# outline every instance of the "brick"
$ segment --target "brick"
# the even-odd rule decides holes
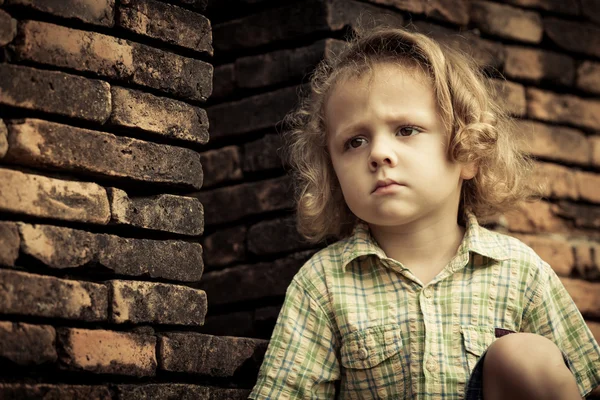
[[[592,333],[596,341],[600,340],[600,323],[591,321],[586,321],[586,324]],[[599,385],[596,389],[600,389]]]
[[[110,217],[110,209],[105,189],[93,183],[70,181],[57,179],[0,168],[0,181],[4,183],[0,194],[0,210],[40,217],[99,224],[106,224]]]
[[[0,64],[0,104],[15,107],[45,112],[99,123],[103,123],[107,120],[111,110],[110,87],[107,82],[70,75],[61,72],[40,70],[28,67],[5,64]]]
[[[590,144],[591,148],[591,160],[593,165],[597,167],[600,166],[600,136],[591,136],[589,139]]]
[[[533,88],[527,88],[527,110],[528,116],[550,122],[571,124],[576,126],[593,130],[600,130],[600,101],[596,100],[586,99],[567,94],[561,95]]]
[[[161,369],[167,371],[206,375],[213,377],[231,378],[245,376],[256,377],[269,341],[264,340],[243,338],[211,336],[189,332],[191,333],[168,333],[161,336],[159,349],[160,365]]]
[[[157,39],[169,44],[187,48],[213,55],[211,23],[207,18],[197,13],[172,5],[153,0],[125,0],[120,2],[118,13],[118,26],[138,34]]]
[[[108,291],[104,285],[32,274],[24,272],[8,270],[0,270],[0,313],[55,318],[70,319],[88,321],[105,321],[107,317],[107,301]]]
[[[215,67],[213,74],[213,91],[210,99],[219,99],[230,95],[235,92],[237,88],[235,74],[235,67],[233,63],[230,63]]]
[[[231,389],[184,384],[172,383],[174,384],[153,384],[131,385],[117,385],[118,400],[145,400],[149,399],[164,400],[170,399],[191,400],[199,399],[216,400],[246,400],[252,390],[246,389]]]
[[[183,102],[134,90],[112,86],[111,91],[113,106],[109,122],[114,125],[131,128],[158,135],[165,138],[181,140],[194,143],[203,144],[207,143],[209,139],[208,127],[209,123],[206,111]]]
[[[79,370],[102,374],[115,374],[141,377],[148,376],[154,376],[157,365],[155,351],[157,338],[153,336],[118,332],[106,330],[96,330],[72,328],[62,328],[57,330],[57,343],[61,357],[61,361],[66,368],[72,370]]]
[[[600,203],[600,174],[597,174],[589,172],[577,171],[575,174],[575,178],[579,194],[581,199],[589,202],[596,203]]]
[[[205,10],[209,1],[210,0],[170,0],[171,3],[177,4],[197,11],[201,11]]]
[[[250,227],[247,236],[248,248],[249,252],[259,255],[263,255],[294,251],[308,248],[310,245],[297,231],[295,218],[284,218],[280,219],[262,221]]]
[[[579,89],[593,93],[600,94],[600,63],[591,61],[583,61],[579,66],[577,70],[576,85]]]
[[[38,21],[26,21],[21,24],[20,33],[16,40],[15,51],[18,59],[94,73],[106,78],[115,79],[153,88],[170,94],[188,99],[202,101],[207,99],[212,89],[212,66],[199,60],[185,57],[137,43],[97,33],[78,30]]]
[[[0,265],[14,267],[19,254],[20,241],[21,241],[16,223],[0,221],[0,250]]]
[[[203,325],[207,309],[206,293],[204,291],[178,285],[149,282],[112,280],[110,284],[111,290],[111,321],[115,323],[150,323],[199,326]]]
[[[553,239],[551,238],[526,235],[517,235],[517,237],[534,250],[544,261],[548,263],[557,274],[561,276],[569,276],[575,267],[575,261],[573,249],[570,243],[564,240]]]
[[[254,323],[254,310],[250,311],[243,311],[235,312],[219,315],[208,316],[204,326],[200,329],[200,333],[218,336],[253,337],[256,338],[253,325]]]
[[[578,0],[504,0],[504,2],[515,5],[524,7],[533,8],[549,11],[554,11],[563,14],[579,15],[580,8]]]
[[[112,222],[142,228],[194,236],[202,234],[204,229],[204,210],[202,205],[196,198],[167,194],[143,197],[129,197],[125,191],[115,188],[111,188],[109,197],[111,206]]]
[[[505,216],[509,229],[514,232],[534,233],[539,232],[568,232],[570,229],[569,223],[558,216],[560,212],[560,208],[556,205],[545,202],[539,201],[534,203],[525,203],[519,206],[516,210],[506,213]]]
[[[206,224],[211,225],[235,221],[250,215],[254,215],[270,211],[289,209],[293,206],[293,200],[290,185],[290,179],[286,176],[257,182],[248,183],[200,192],[195,195],[203,204],[207,211],[206,218]],[[219,212],[226,203],[227,207],[227,212]]]
[[[15,37],[17,33],[17,21],[9,14],[2,10],[0,10],[0,47],[4,46],[11,42]]]
[[[239,146],[227,146],[219,149],[207,151],[200,154],[201,161],[204,171],[204,188],[209,187],[220,183],[239,180],[243,178],[240,158],[241,158]]]
[[[200,288],[205,290],[212,306],[236,303],[268,297],[285,295],[286,290],[292,279],[303,264],[314,252],[308,251],[294,254],[272,262],[262,262],[257,264],[231,267],[221,270],[206,273],[200,284]]]
[[[413,0],[369,0],[370,2],[383,5],[391,6],[400,10],[418,14],[425,14],[428,19],[434,19],[449,22],[460,25],[466,25],[469,20],[469,6],[468,1],[462,0],[431,0],[427,1]]]
[[[6,125],[3,120],[0,119],[0,159],[2,159],[5,155],[8,150],[8,131]]]
[[[600,210],[597,206],[593,205],[577,204],[564,202],[560,202],[558,206],[554,211],[559,215],[564,218],[572,221],[576,227],[587,229],[596,229],[600,228]]]
[[[505,46],[506,58],[504,70],[506,76],[510,78],[519,79],[535,82],[546,81],[562,85],[572,85],[575,74],[575,64],[573,58],[563,54],[516,46]]]
[[[204,249],[204,258],[207,265],[207,269],[225,265],[244,260],[246,255],[246,238],[247,228],[244,226],[239,226],[227,229],[220,229],[205,238],[203,243]]]
[[[563,20],[551,17],[548,17],[544,19],[544,29],[547,36],[559,47],[565,50],[592,56],[600,57],[600,28],[588,23]]]
[[[500,104],[505,108],[514,116],[524,116],[526,113],[527,107],[525,95],[525,89],[523,85],[514,82],[498,80],[492,80],[492,83],[495,88]]]
[[[560,165],[548,163],[537,162],[535,165],[532,181],[533,184],[542,186],[542,196],[552,198],[564,198],[574,200],[579,199],[579,183],[576,179],[575,172],[566,167]]]
[[[46,384],[3,383],[0,383],[0,398],[8,400],[33,400],[37,399],[54,400],[77,400],[81,399],[98,400],[112,400],[112,396],[107,386],[88,386],[78,385]]]
[[[585,317],[596,318],[600,317],[600,284],[589,282],[583,280],[566,278],[562,277],[561,280],[563,284],[574,301],[581,314]]]
[[[294,108],[298,103],[299,87],[292,87],[275,91],[246,98],[238,101],[216,105],[207,109],[208,118],[211,122],[211,135],[213,140],[221,138],[273,127],[284,118],[284,116]]]
[[[525,151],[537,157],[555,161],[586,165],[590,164],[590,145],[585,135],[580,131],[570,128],[554,126],[531,121],[521,120],[516,121],[518,131],[522,133],[525,139]]]
[[[581,15],[587,18],[591,21],[597,24],[600,24],[600,4],[595,0],[581,0],[581,4],[582,10]]]
[[[593,242],[581,242],[575,244],[574,251],[575,267],[578,273],[583,279],[590,280],[600,280],[600,244]]]
[[[35,325],[23,323],[0,321],[0,358],[7,359],[19,365],[37,365],[47,363],[54,363],[57,359],[57,355],[55,347],[55,339],[56,335],[53,327],[46,325]]]
[[[425,2],[418,0],[368,0],[373,3],[382,5],[391,6],[399,10],[419,14],[425,13]]]
[[[279,41],[296,39],[305,35],[309,35],[317,31],[333,31],[340,30],[346,26],[355,26],[357,20],[361,19],[363,27],[368,29],[379,24],[391,26],[403,26],[402,15],[390,13],[386,10],[381,8],[351,0],[309,0],[264,11],[242,18],[216,25],[213,32],[215,50],[221,54],[245,48],[251,48]],[[272,21],[286,21],[285,29]]]
[[[75,19],[92,24],[112,27],[114,23],[114,16],[115,0],[67,0],[59,1],[37,0],[6,0],[7,5],[22,5],[38,11],[60,17]]]
[[[22,238],[21,251],[51,268],[89,268],[100,266],[119,275],[137,276],[194,282],[201,278],[203,271],[202,248],[200,244],[175,240],[158,240],[123,238],[113,235],[92,233],[80,230],[46,225],[38,225],[20,224],[18,234]]]
[[[173,185],[198,190],[202,185],[202,168],[199,154],[191,149],[159,144],[66,125],[37,119],[25,119],[8,122],[8,134],[9,148],[4,160],[18,164],[84,173],[111,179],[121,179]]]
[[[485,1],[475,1],[471,3],[471,20],[474,25],[486,33],[504,38],[530,43],[540,43],[543,35],[543,30],[542,21],[538,13],[524,10],[509,6]]]
[[[282,153],[284,144],[282,138],[278,135],[269,134],[258,140],[245,144],[244,147],[243,170],[246,172],[254,172],[272,169],[281,169],[283,166]]]

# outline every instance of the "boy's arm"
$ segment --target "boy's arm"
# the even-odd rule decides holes
[[[526,298],[532,298],[524,310],[521,331],[539,334],[553,341],[568,359],[570,368],[576,378],[580,392],[583,398],[600,383],[600,349],[578,309],[558,277],[548,264],[543,263],[540,267],[534,283],[529,288]]]
[[[285,301],[279,316],[254,388],[250,395],[251,399],[323,399],[335,397],[334,381],[339,380],[340,370],[336,354],[339,347],[329,318],[318,303],[294,280],[288,288]]]

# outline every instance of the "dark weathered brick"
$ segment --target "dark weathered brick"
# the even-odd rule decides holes
[[[293,205],[293,197],[290,186],[290,181],[288,177],[283,177],[252,183],[248,183],[201,192],[195,195],[204,205],[206,212],[206,222],[208,225],[234,221],[246,216],[265,212],[291,208]],[[227,207],[227,212],[221,212],[225,204]]]
[[[4,358],[20,365],[31,365],[47,363],[54,363],[57,359],[57,355],[55,347],[55,339],[56,335],[53,327],[46,325],[34,325],[30,324],[4,321],[0,321],[0,358]]]
[[[131,385],[121,385],[117,386],[118,400],[145,400],[149,399],[158,400],[168,400],[172,399],[185,400],[194,400],[198,399],[215,400],[246,400],[250,393],[250,389],[228,389],[222,388],[201,386],[188,384],[153,384]]]
[[[98,33],[78,30],[38,21],[27,21],[22,24],[15,46],[17,59],[96,73],[101,76],[145,86],[188,99],[205,101],[212,91],[212,66],[204,62],[140,44]]]
[[[168,371],[207,375],[214,377],[223,377],[256,376],[263,359],[268,344],[266,340],[242,338],[212,336],[194,333],[168,333],[160,337],[161,342],[159,347],[160,369]]]
[[[40,399],[49,400],[78,400],[82,399],[93,400],[112,400],[112,396],[107,386],[91,386],[73,385],[51,384],[36,384],[14,383],[0,383],[0,398],[7,400],[36,400]]]
[[[274,296],[280,296],[284,295],[289,284],[296,273],[313,252],[309,251],[294,254],[272,262],[264,262],[256,264],[232,267],[217,271],[207,272],[200,283],[200,287],[206,291],[211,306],[240,302]]]
[[[23,5],[42,12],[61,17],[77,19],[81,21],[97,25],[109,26],[110,28],[114,23],[114,14],[115,0],[56,0],[52,1],[44,0],[5,0],[8,5]]]
[[[109,122],[112,124],[141,130],[166,137],[202,144],[207,143],[209,138],[208,131],[209,122],[205,110],[195,107],[183,102],[134,90],[113,86],[111,90],[113,107]]]
[[[552,17],[548,17],[544,19],[544,28],[547,36],[561,48],[566,50],[593,56],[600,57],[600,27],[587,23],[563,20]]]
[[[527,109],[526,98],[525,93],[525,89],[523,85],[513,82],[501,80],[492,80],[491,82],[494,86],[497,93],[497,98],[500,104],[514,116],[525,116]]]
[[[15,37],[17,33],[17,21],[9,14],[2,10],[0,10],[0,47],[4,46],[12,41]]]
[[[538,13],[524,10],[509,6],[486,1],[475,1],[471,3],[471,21],[480,29],[484,32],[504,38],[531,43],[539,43],[543,35],[543,30],[542,21]]]
[[[17,236],[22,238],[21,249],[23,253],[33,257],[51,268],[70,268],[94,266],[98,265],[108,269],[119,275],[145,276],[183,281],[198,281],[203,273],[202,246],[196,243],[172,240],[157,240],[122,238],[114,235],[96,234],[74,229],[44,225],[20,224]]]
[[[28,67],[5,64],[0,64],[0,104],[10,106],[46,112],[95,122],[104,123],[109,117],[111,108],[110,93],[110,87],[107,82],[70,75],[61,72],[40,70]]]
[[[19,256],[20,238],[17,226],[15,223],[11,222],[0,221],[0,265],[9,266],[15,266],[15,262]]]
[[[106,192],[104,188],[92,183],[60,180],[39,175],[28,174],[18,171],[0,168],[0,181],[3,185],[0,195],[0,210],[34,216],[100,224],[107,224],[110,218],[110,210]]]
[[[57,332],[57,344],[60,351],[60,359],[65,368],[72,370],[81,370],[96,373],[127,375],[141,377],[154,375],[157,365],[155,352],[157,340],[155,336],[118,332],[106,330],[95,330],[71,328],[59,328]]]
[[[600,63],[597,62],[587,61],[582,62],[577,70],[576,86],[582,90],[591,92],[596,94],[600,94]]]
[[[411,13],[420,14],[424,14],[429,18],[445,21],[461,25],[466,25],[469,20],[469,4],[468,0],[430,0],[426,1],[418,0],[369,0],[370,2],[393,7],[403,11],[407,11]]]
[[[562,14],[567,14],[578,15],[580,10],[580,5],[578,0],[504,0],[504,2],[519,6],[539,9],[558,12]]]
[[[575,64],[573,58],[562,54],[516,46],[506,46],[505,74],[510,78],[522,79],[536,82],[547,81],[563,85],[571,85],[573,81],[575,73]]]
[[[115,280],[110,282],[112,303],[110,320],[115,323],[145,323],[170,324],[199,326],[203,325],[207,309],[206,293],[204,291],[178,285],[148,282]]]
[[[527,113],[529,117],[551,122],[572,124],[572,125],[593,130],[600,130],[600,101],[590,99],[586,99],[571,95],[566,94],[562,95],[540,90],[535,88],[527,88]]]
[[[213,75],[213,90],[211,98],[214,99],[219,99],[230,95],[235,92],[237,87],[235,77],[235,67],[233,63],[230,63],[215,67]]]
[[[219,183],[230,181],[234,181],[242,179],[243,175],[240,165],[240,151],[238,146],[228,146],[222,148],[205,152],[200,154],[202,167],[204,172],[204,188],[209,187]]]
[[[4,160],[20,164],[87,173],[108,178],[118,178],[146,182],[170,184],[198,190],[202,185],[202,168],[199,154],[192,150],[180,147],[158,144],[131,138],[121,137],[108,133],[79,128],[37,119],[26,119],[24,120],[7,121],[9,148]]]
[[[192,9],[196,11],[202,11],[206,9],[207,5],[209,2],[209,0],[170,0],[170,2],[176,4],[184,6]]]
[[[283,167],[282,153],[283,149],[283,142],[281,136],[269,134],[258,140],[245,144],[244,147],[243,170],[246,172],[253,172],[281,168]]]
[[[195,236],[203,234],[204,224],[204,209],[198,198],[166,194],[144,197],[129,197],[125,191],[115,188],[110,188],[111,221],[118,224],[128,225],[143,228]]]
[[[309,243],[301,237],[297,230],[295,218],[285,218],[281,219],[262,221],[249,228],[247,236],[248,250],[252,253],[260,255],[272,254],[300,250],[311,246]]]
[[[32,274],[24,272],[8,270],[0,270],[0,313],[91,321],[105,321],[107,317],[107,304],[108,289],[103,285]]]
[[[587,165],[590,163],[590,156],[589,151],[590,145],[585,135],[580,131],[570,128],[549,125],[531,121],[521,120],[517,121],[518,130],[525,138],[525,145],[524,149],[529,153],[537,157],[557,161]]]
[[[0,119],[0,159],[3,158],[8,150],[8,131],[6,125],[3,120]]]
[[[204,258],[208,267],[216,267],[244,260],[246,253],[246,238],[247,228],[243,226],[239,226],[232,228],[219,230],[213,234],[206,237],[203,242],[204,246]]]
[[[167,43],[184,47],[213,55],[212,42],[212,34],[210,21],[205,17],[197,13],[186,10],[176,6],[153,0],[122,0],[118,12],[118,25],[135,33],[157,39]]]
[[[600,3],[595,0],[581,0],[581,4],[582,10],[581,14],[596,24],[600,24]]]
[[[208,316],[204,326],[198,329],[201,333],[218,336],[252,337],[258,337],[254,335],[254,311],[240,311],[219,315]]]

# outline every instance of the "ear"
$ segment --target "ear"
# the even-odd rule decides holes
[[[478,166],[476,162],[471,162],[463,165],[462,164],[460,176],[462,180],[469,180],[471,179],[477,174],[478,170]]]

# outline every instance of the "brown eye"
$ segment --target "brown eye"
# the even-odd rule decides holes
[[[401,136],[407,137],[409,136],[413,136],[421,132],[416,128],[414,127],[406,126],[408,127],[403,127],[398,130],[398,134]]]
[[[356,148],[361,147],[365,142],[366,144],[366,139],[361,137],[357,137],[349,140],[346,144],[346,148]]]

